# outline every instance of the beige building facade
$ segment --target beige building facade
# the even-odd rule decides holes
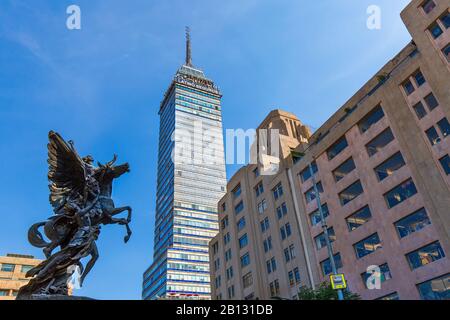
[[[28,283],[30,281],[25,276],[28,271],[43,261],[36,259],[31,255],[9,254],[5,255],[7,256],[0,256],[0,300],[15,300],[17,294],[20,288]]]
[[[331,269],[323,234],[324,227],[321,220],[309,168],[311,163],[320,194],[321,205],[327,216],[325,220],[339,272],[345,273],[350,290],[359,294],[364,299],[450,299],[450,159],[450,59],[449,0],[413,0],[400,15],[414,40],[390,61],[310,137],[305,133],[308,143],[294,134],[295,130],[281,132],[282,159],[278,173],[272,176],[257,176],[255,164],[243,167],[229,180],[227,193],[219,203],[220,232],[210,243],[212,296],[217,299],[265,299],[275,296],[292,299],[301,285],[314,286],[327,279]],[[294,115],[278,111],[271,113],[262,125],[277,123],[276,127],[292,128],[290,120],[301,125]],[[262,181],[262,193],[256,191]],[[270,236],[271,242],[270,250],[267,240]],[[279,185],[283,194],[278,195]],[[246,221],[242,227],[242,216]]]

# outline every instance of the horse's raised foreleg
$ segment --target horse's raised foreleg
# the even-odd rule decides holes
[[[129,223],[128,219],[125,219],[111,218],[111,223],[116,224],[123,225],[125,226],[127,231],[127,235],[124,237],[124,241],[126,244],[129,240],[131,236],[132,232],[130,226],[129,228]]]
[[[112,217],[125,211],[128,211],[128,215],[126,220],[129,222],[131,222],[132,212],[132,208],[128,206],[124,206],[124,207],[115,208],[110,211],[109,210],[109,215]]]

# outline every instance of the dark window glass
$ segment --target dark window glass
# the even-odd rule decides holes
[[[425,132],[431,144],[431,145],[435,145],[439,143],[440,143],[441,140],[434,126],[425,131]]]
[[[379,180],[381,181],[388,177],[405,165],[405,162],[400,152],[398,152],[390,158],[378,166],[374,169],[376,173]]]
[[[450,273],[439,277],[425,282],[418,285],[417,286],[422,300],[450,300]]]
[[[336,181],[337,182],[344,178],[347,174],[351,172],[356,168],[355,165],[355,164],[352,158],[350,158],[343,163],[337,168],[333,171],[333,174]]]
[[[394,137],[390,128],[388,128],[380,134],[367,144],[366,146],[369,156],[373,156],[374,155],[392,141],[394,140]]]
[[[300,176],[303,183],[310,179],[311,177],[310,170],[309,166],[303,170],[301,171]],[[318,169],[316,162],[314,162],[311,164],[313,171],[314,174],[317,173]]]
[[[314,200],[316,199],[316,195],[314,187],[313,187],[309,189],[309,190],[305,192],[305,198],[307,203],[309,203]],[[324,192],[323,187],[320,181],[316,184],[317,186],[317,190],[318,188],[319,193],[323,193]]]
[[[390,294],[379,298],[375,300],[400,300],[400,298],[397,292],[394,292]]]
[[[370,210],[368,206],[365,206],[365,207],[359,210],[348,217],[346,219],[347,225],[349,229],[349,231],[352,231],[356,229],[370,220],[372,216]]]
[[[13,272],[15,267],[15,265],[13,264],[8,264],[2,263],[1,266],[0,271],[5,272]]]
[[[321,265],[322,271],[325,276],[330,274],[332,273],[332,269],[330,260],[329,258],[321,262]],[[343,267],[340,253],[338,253],[334,255],[334,258],[337,270]]]
[[[22,265],[21,270],[22,273],[26,273],[34,267],[35,266],[29,265]]]
[[[412,269],[416,269],[423,266],[433,262],[441,259],[445,257],[444,252],[439,242],[437,241],[421,248],[406,255],[408,261]]]
[[[433,93],[431,93],[424,98],[424,99],[426,103],[429,110],[431,111],[436,108],[439,104]]]
[[[443,31],[440,26],[436,23],[435,23],[431,26],[430,26],[429,30],[434,39],[438,38],[443,32]]]
[[[427,14],[431,12],[436,6],[435,2],[432,0],[429,0],[425,1],[422,5],[422,7],[425,13]]]
[[[239,246],[241,249],[245,247],[246,245],[247,247],[248,242],[248,238],[247,234],[243,235],[239,240]]]
[[[273,194],[275,199],[276,200],[283,195],[283,191],[282,184],[280,183],[273,189],[272,190]]]
[[[9,290],[5,290],[1,289],[0,292],[0,296],[8,296],[9,294]]]
[[[396,187],[387,193],[384,196],[387,202],[389,208],[392,208],[409,198],[416,194],[417,190],[415,185],[411,178],[400,185]]]
[[[354,244],[354,248],[358,259],[370,254],[379,249],[382,248],[381,242],[377,233],[376,233]]]
[[[450,124],[447,118],[442,118],[437,124],[441,132],[445,139],[450,133]]]
[[[247,253],[240,258],[241,262],[241,266],[242,268],[248,266],[250,263],[250,257],[249,253]]]
[[[359,128],[362,133],[366,132],[370,127],[376,123],[381,119],[384,117],[384,113],[382,107],[379,105],[375,108],[358,123]]]
[[[321,216],[319,210],[317,210],[310,214],[310,219],[311,223],[313,226],[316,225],[321,222]],[[329,214],[329,210],[327,204],[323,204],[322,207],[324,218],[328,217]]]
[[[379,278],[381,283],[382,283],[392,278],[389,267],[387,263],[386,263],[379,266],[379,273],[377,272],[378,270],[374,270],[371,272],[366,272],[361,275],[362,277],[363,282],[366,288],[368,288],[368,284],[367,282],[369,278],[373,275],[374,277],[371,278],[372,284],[373,286],[377,280],[377,278]]]
[[[343,136],[332,146],[327,150],[328,159],[331,160],[335,157],[341,152],[348,146],[348,143],[345,137],[346,136]]]
[[[419,87],[423,85],[425,83],[426,83],[425,77],[423,75],[421,71],[418,71],[415,75],[414,73],[414,78],[416,81],[417,86]]]
[[[363,189],[360,181],[358,180],[340,193],[339,194],[341,205],[344,205],[351,201],[363,193]]]
[[[317,250],[319,250],[324,247],[326,247],[326,238],[324,233],[322,233],[320,234],[314,238],[316,244]],[[334,242],[336,239],[335,233],[333,227],[331,227],[327,229],[330,242]]]
[[[419,120],[426,116],[427,114],[427,113],[422,103],[423,102],[420,102],[413,106],[413,108]]]
[[[448,175],[450,174],[450,156],[448,155],[447,155],[440,159],[440,162],[443,168],[445,173]]]
[[[450,44],[448,44],[442,51],[448,62],[450,62]]]
[[[394,224],[398,233],[401,239],[409,235],[422,229],[426,226],[432,224],[424,208],[423,208],[406,217],[401,219]]]
[[[448,11],[447,13],[443,15],[440,19],[446,29],[448,29],[450,26],[450,14]]]
[[[238,231],[240,231],[245,228],[246,222],[245,217],[243,217],[238,221],[237,226]]]
[[[410,80],[407,80],[403,85],[404,89],[406,94],[409,95],[415,91],[414,87]]]
[[[242,279],[243,279],[243,284],[244,288],[247,288],[253,284],[253,280],[252,273],[250,272],[245,275],[244,275]],[[246,300],[251,300],[252,298],[248,296],[247,295]]]
[[[232,191],[232,193],[235,198],[239,196],[241,193],[241,186],[240,184],[236,186]]]
[[[255,193],[257,197],[264,192],[264,188],[262,182],[260,182],[260,184],[259,182],[255,188]]]
[[[244,206],[243,201],[240,201],[235,207],[235,213],[237,214],[241,212],[244,208]]]

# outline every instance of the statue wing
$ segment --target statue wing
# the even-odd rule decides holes
[[[67,143],[58,133],[51,131],[49,132],[48,155],[48,161],[49,167],[48,178],[50,182],[49,186],[50,192],[50,202],[55,209],[64,204],[67,196],[74,193],[83,194],[86,182],[86,174],[83,160],[80,157],[74,148],[72,144]]]

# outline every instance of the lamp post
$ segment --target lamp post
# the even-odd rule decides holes
[[[317,204],[321,219],[321,223],[323,230],[327,248],[331,266],[333,275],[337,274],[336,264],[334,258],[332,246],[329,237],[328,230],[324,215],[322,208],[319,191],[317,186],[312,164],[316,160],[312,159],[314,160],[310,162],[309,166],[310,176],[311,174]],[[344,300],[343,290],[339,289],[337,291],[339,300]]]

